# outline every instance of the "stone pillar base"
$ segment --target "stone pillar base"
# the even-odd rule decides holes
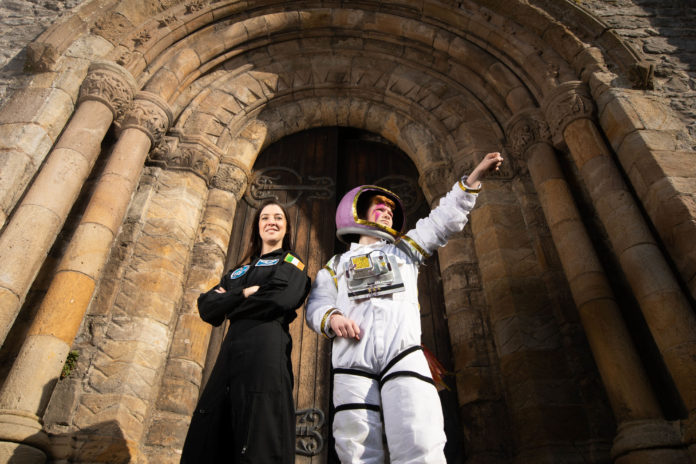
[[[615,464],[682,464],[690,462],[687,452],[682,442],[680,433],[676,425],[663,420],[627,421],[619,425],[617,434],[611,451],[612,459]]]
[[[683,438],[683,442],[686,444],[688,452],[692,462],[696,464],[696,413],[692,412],[686,420],[682,422]]]
[[[44,464],[46,461],[46,455],[38,449],[28,445],[18,443],[6,442],[0,442],[0,464]]]
[[[18,410],[5,410],[0,410],[0,464],[12,463],[31,464],[44,464],[47,458],[43,450],[48,449],[49,440],[41,425],[37,416]]]

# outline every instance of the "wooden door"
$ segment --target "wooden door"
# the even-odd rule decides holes
[[[233,267],[249,241],[255,208],[265,197],[275,197],[286,205],[292,226],[296,253],[305,261],[309,274],[312,279],[333,254],[345,251],[345,246],[336,240],[334,216],[337,203],[345,192],[360,184],[377,184],[396,192],[404,200],[410,225],[429,211],[417,183],[418,175],[416,168],[405,154],[379,137],[357,130],[337,128],[320,128],[292,135],[272,145],[259,155],[254,167],[252,181],[237,209],[228,254],[227,268]],[[304,306],[290,328],[293,341],[292,362],[295,381],[293,392],[298,413],[297,463],[318,463],[335,462],[330,435],[330,342],[309,329],[304,321]],[[422,320],[423,342],[450,371],[452,366],[438,263],[435,256],[422,268],[419,286]],[[213,335],[206,364],[206,373],[213,366],[222,338],[224,327]],[[461,447],[459,426],[448,434],[448,448],[458,454]],[[457,411],[456,394],[450,392],[442,395],[446,411]],[[447,415],[446,422],[450,423],[456,413]],[[449,379],[449,383],[454,389],[454,379]]]

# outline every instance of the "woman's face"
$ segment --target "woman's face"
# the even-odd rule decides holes
[[[259,219],[259,234],[264,245],[269,246],[275,246],[281,244],[286,232],[286,219],[280,206],[271,203],[262,209]]]

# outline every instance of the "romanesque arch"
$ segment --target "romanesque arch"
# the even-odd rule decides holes
[[[693,176],[674,167],[694,154],[677,142],[681,127],[665,107],[642,94],[650,72],[633,52],[570,1],[562,7],[518,2],[304,2],[300,3],[211,0],[152,2],[94,0],[31,43],[28,65],[38,76],[3,109],[4,127],[24,134],[7,139],[5,151],[14,155],[0,189],[3,218],[0,240],[0,323],[6,352],[16,355],[0,393],[0,444],[7,456],[24,451],[36,462],[49,458],[96,462],[108,452],[126,459],[175,463],[196,398],[210,329],[196,317],[195,297],[221,275],[237,202],[246,188],[257,155],[285,135],[321,125],[355,127],[377,133],[406,152],[417,167],[426,199],[433,204],[485,152],[500,149],[508,160],[503,174],[487,183],[468,230],[440,254],[460,402],[469,460],[551,462],[632,462],[663,454],[679,460],[694,442],[696,320],[694,314],[696,255],[690,241],[696,227],[691,200]],[[628,309],[641,314],[674,388],[672,413],[660,400],[623,313]],[[80,368],[74,380],[55,382],[72,346],[80,347]],[[626,284],[621,288],[607,272],[597,237],[605,241]],[[588,229],[580,209],[589,205],[599,227]],[[636,303],[623,302],[626,291]]]

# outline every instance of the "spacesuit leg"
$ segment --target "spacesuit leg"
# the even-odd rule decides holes
[[[382,384],[381,395],[385,427],[391,463],[406,464],[424,463],[433,464],[445,464],[444,448],[446,440],[441,403],[437,390],[433,383],[427,361],[422,351],[417,349],[400,360],[383,373],[381,379]]]
[[[380,410],[379,383],[376,376],[367,376],[356,371],[344,369],[335,369],[333,380],[334,384],[333,399],[335,410],[333,425],[333,434],[335,441],[337,454],[342,464],[351,463],[381,464],[384,462],[383,431]]]

